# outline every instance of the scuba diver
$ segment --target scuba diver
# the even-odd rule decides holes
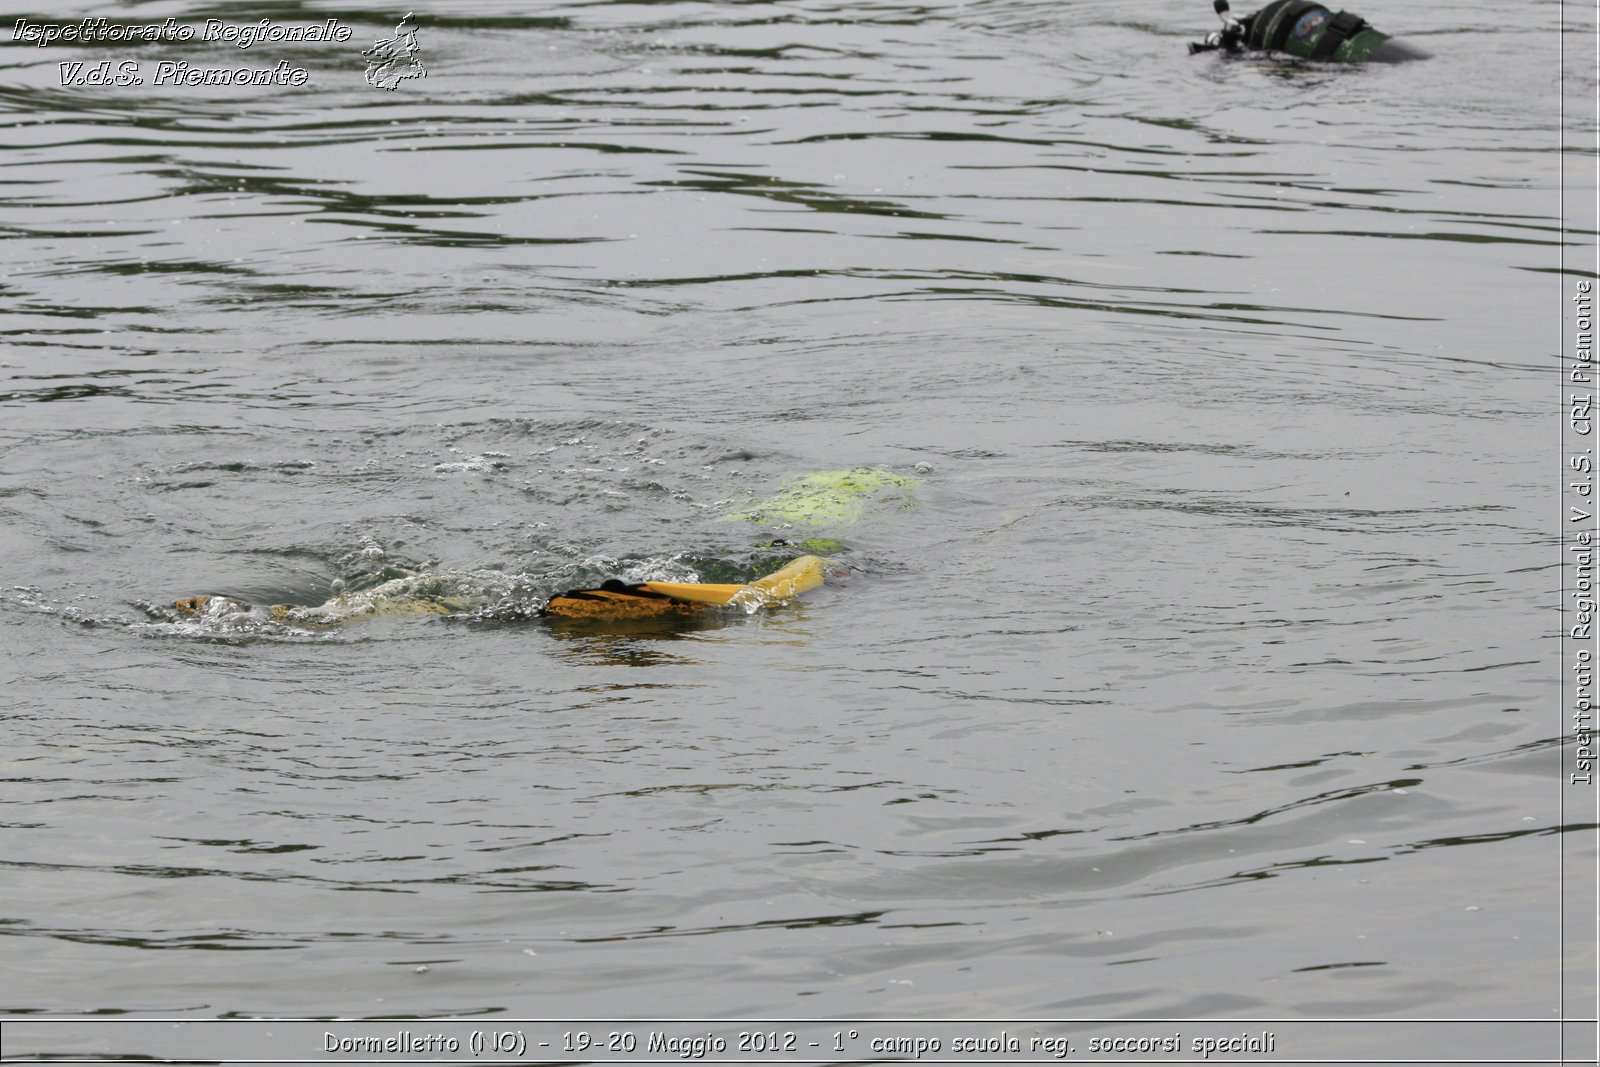
[[[537,610],[539,616],[557,620],[600,622],[694,616],[726,607],[751,612],[786,602],[823,584],[830,564],[823,556],[843,552],[844,544],[830,537],[807,536],[794,540],[770,540],[754,547],[762,551],[763,569],[782,563],[771,573],[750,580],[727,582],[646,581],[629,583],[613,578],[599,585],[556,593]],[[274,605],[261,610],[230,596],[200,595],[182,598],[155,612],[168,619],[255,619],[289,625],[324,627],[375,616],[465,614],[485,608],[484,597],[471,595],[463,582],[451,582],[448,576],[423,574],[393,579],[361,592],[340,594],[317,606]],[[919,479],[880,468],[861,468],[813,473],[793,481],[773,497],[722,516],[723,521],[744,521],[783,528],[837,528],[853,525],[884,506],[913,507]],[[716,560],[700,560],[701,576],[738,577],[734,573],[719,574]]]
[[[842,542],[826,537],[807,537],[797,541],[775,540],[756,546],[761,549],[805,552],[770,574],[745,583],[680,583],[657,581],[627,584],[613,578],[597,588],[567,591],[551,597],[540,613],[546,617],[593,620],[646,618],[698,613],[712,607],[735,607],[749,611],[784,602],[823,584],[829,562],[817,553],[830,555],[843,550]],[[879,468],[856,468],[810,474],[794,481],[774,497],[722,516],[723,520],[818,528],[850,526],[865,518],[874,505],[915,506],[913,492],[920,480]]]
[[[1428,57],[1429,53],[1396,40],[1376,30],[1363,19],[1344,10],[1336,13],[1312,0],[1276,0],[1240,20],[1231,15],[1228,0],[1215,0],[1214,8],[1223,22],[1223,28],[1208,35],[1203,42],[1189,44],[1189,54],[1217,50],[1236,53],[1244,49],[1281,52],[1309,60],[1355,63],[1366,62],[1395,62]]]

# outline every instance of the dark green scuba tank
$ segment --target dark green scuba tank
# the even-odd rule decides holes
[[[1224,30],[1209,36],[1203,44],[1190,44],[1191,53],[1219,48],[1234,52],[1241,47],[1264,51],[1278,51],[1309,60],[1339,62],[1391,62],[1426,57],[1427,53],[1382,34],[1360,17],[1345,11],[1336,13],[1313,0],[1274,0],[1258,11],[1240,20],[1230,16],[1227,0],[1216,0],[1215,7],[1224,24]]]

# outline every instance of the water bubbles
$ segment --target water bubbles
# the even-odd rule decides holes
[[[505,453],[486,453],[479,455],[471,456],[465,460],[436,463],[432,469],[436,473],[486,473],[504,469],[507,465]]]

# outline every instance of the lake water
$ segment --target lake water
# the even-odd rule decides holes
[[[1594,789],[1575,789],[1559,647],[1562,309],[1576,279],[1593,277],[1585,155],[1562,204],[1562,139],[1581,140],[1593,94],[1594,12],[1562,3],[1417,5],[1371,0],[1358,13],[1436,54],[1426,63],[1356,69],[1184,53],[1216,20],[1205,1],[419,3],[415,76],[386,91],[365,83],[362,55],[405,11],[368,4],[57,4],[48,19],[306,24],[337,15],[351,40],[27,45],[1,24],[5,343],[0,355],[0,639],[5,643],[0,950],[11,1051],[71,1052],[105,1030],[29,1018],[1205,1020],[1230,1033],[1325,1019],[1280,1055],[1470,1058],[1496,1029],[1405,1020],[1538,1020],[1522,1056],[1557,1057],[1561,1018],[1593,1015]],[[923,473],[917,503],[842,530],[835,581],[795,605],[674,626],[573,630],[533,617],[551,592],[612,575],[662,579],[744,567],[774,531],[718,518],[808,472],[859,466]],[[416,574],[483,602],[465,617],[383,616],[330,629],[170,617],[161,606],[195,592],[298,605]],[[268,68],[283,60],[310,73],[303,86],[154,85],[157,63]],[[146,85],[64,87],[61,62],[137,62]],[[103,1051],[155,1055],[165,1037],[145,1029]]]

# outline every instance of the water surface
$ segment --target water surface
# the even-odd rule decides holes
[[[425,77],[374,90],[359,57],[402,13],[372,5],[65,5],[44,18],[345,20],[352,42],[4,48],[4,351],[0,358],[0,624],[6,649],[3,955],[10,1013],[183,1017],[1553,1018],[1582,988],[1588,950],[1560,928],[1561,837],[1585,826],[1564,804],[1555,630],[1555,314],[1562,278],[1559,34],[1594,34],[1574,5],[1529,4],[1508,34],[1501,6],[1368,4],[1362,15],[1438,54],[1428,63],[1355,70],[1183,54],[1214,18],[1189,0],[917,3],[449,3],[416,8]],[[843,531],[847,576],[792,607],[695,626],[575,633],[529,617],[552,591],[605,576],[684,577],[785,533],[717,520],[798,474],[861,465],[927,471],[918,506]],[[483,599],[469,618],[380,618],[330,630],[170,620],[159,606],[197,591],[293,605],[425,574]],[[305,87],[62,87],[58,62],[304,65]],[[1396,1027],[1394,1058],[1436,1052]]]

